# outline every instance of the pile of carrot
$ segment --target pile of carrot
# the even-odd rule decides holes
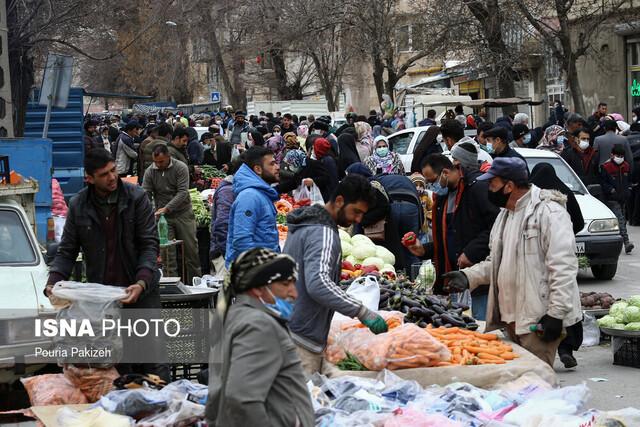
[[[513,350],[512,346],[500,340],[497,335],[488,333],[481,333],[456,327],[446,328],[442,327],[436,328],[429,324],[426,329],[431,335],[446,346],[451,353],[451,360],[448,362],[441,362],[436,366],[467,365],[502,364],[519,357]]]

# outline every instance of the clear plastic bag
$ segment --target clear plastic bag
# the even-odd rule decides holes
[[[77,363],[89,363],[98,367],[109,367],[121,360],[123,353],[123,341],[116,328],[103,330],[102,325],[104,319],[110,319],[117,321],[120,317],[120,299],[125,298],[127,294],[125,288],[91,283],[83,283],[67,281],[60,281],[53,287],[52,293],[58,300],[70,302],[70,305],[59,310],[56,317],[59,322],[65,320],[70,321],[74,320],[79,324],[88,320],[93,331],[97,331],[94,336],[57,336],[53,339],[56,350],[61,354],[67,354],[67,357],[58,358],[58,364]],[[110,351],[103,357],[92,357],[90,361],[78,356],[71,356],[77,348],[102,350],[106,349]]]
[[[191,425],[205,416],[205,406],[197,404],[185,399],[186,400],[175,400],[171,402],[168,410],[142,419],[137,422],[136,426],[145,427],[170,427],[187,425]]]
[[[56,413],[57,422],[60,427],[127,427],[134,426],[135,422],[132,418],[107,412],[100,408],[96,408],[83,411],[76,411],[68,407],[63,407]]]
[[[600,341],[600,330],[595,318],[592,314],[585,313],[583,318],[583,322],[582,326],[583,330],[583,335],[582,346],[587,347],[599,345]]]
[[[45,374],[36,376],[20,379],[28,394],[32,406],[64,405],[65,404],[86,404],[88,402],[84,394],[77,388],[62,374]]]
[[[434,338],[425,330],[414,324],[403,324],[385,333],[375,335],[368,330],[361,329],[343,332],[336,337],[335,344],[358,359],[368,370],[379,371],[386,368],[392,370],[435,366],[442,362],[450,361],[451,355],[447,347]]]
[[[85,395],[89,403],[93,403],[97,401],[104,395],[114,389],[113,381],[120,376],[118,372],[115,368],[93,368],[77,367],[71,364],[64,366],[63,372],[65,377]]]
[[[463,427],[463,424],[450,420],[446,417],[440,414],[427,414],[410,409],[405,408],[396,410],[392,416],[385,421],[384,427]]]
[[[308,187],[303,184],[296,189],[292,191],[292,196],[294,200],[294,201],[298,202],[302,200],[311,200],[311,195]]]
[[[145,388],[140,389],[124,390],[116,390],[111,392],[104,396],[98,401],[97,405],[109,412],[129,416],[136,419],[141,419],[162,412],[168,408],[171,399],[166,392]]]

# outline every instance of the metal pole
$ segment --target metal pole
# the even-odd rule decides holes
[[[42,138],[46,138],[48,134],[48,130],[49,126],[52,107],[54,97],[57,96],[58,84],[59,76],[60,72],[60,68],[63,64],[62,59],[56,59],[52,70],[53,74],[53,83],[51,93],[48,97],[48,101],[44,124]]]

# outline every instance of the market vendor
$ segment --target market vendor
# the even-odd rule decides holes
[[[301,274],[297,282],[298,299],[296,303],[290,324],[293,339],[297,346],[305,371],[310,375],[321,370],[331,320],[335,311],[349,317],[356,317],[374,333],[387,332],[387,325],[381,316],[365,307],[360,301],[348,295],[338,286],[341,270],[341,247],[337,226],[346,227],[361,221],[363,216],[375,202],[375,195],[371,185],[367,179],[358,175],[349,175],[340,182],[329,202],[324,206],[314,205],[298,209],[289,214],[287,218],[289,233],[283,252],[291,256],[298,261]]]
[[[79,251],[82,250],[85,263],[87,282],[124,287],[128,295],[121,301],[126,308],[151,309],[161,307],[158,284],[160,276],[157,266],[158,246],[158,236],[151,204],[141,187],[122,181],[117,175],[115,162],[107,150],[93,150],[85,156],[84,169],[88,185],[71,199],[62,237],[55,258],[51,264],[45,294],[50,297],[52,288],[57,282],[68,279],[76,263]],[[166,381],[170,380],[168,365],[143,365],[142,373],[155,373]],[[148,350],[160,354],[166,350],[162,347],[154,349],[152,341]],[[132,368],[128,365],[117,366],[121,373],[125,373]]]
[[[558,346],[562,339],[563,329],[577,323],[582,317],[577,280],[578,264],[575,253],[575,240],[570,216],[565,208],[566,197],[557,191],[543,190],[528,182],[527,164],[520,158],[496,158],[488,172],[476,179],[489,182],[489,200],[501,209],[491,231],[490,244],[490,253],[486,260],[466,269],[444,274],[451,288],[463,290],[469,287],[473,289],[480,284],[490,283],[486,330],[490,331],[504,327],[510,338],[552,366]]]
[[[209,381],[209,396],[206,409],[207,420],[212,425],[229,427],[278,426],[314,426],[314,414],[300,359],[291,338],[287,323],[291,313],[291,301],[297,298],[296,284],[297,274],[296,262],[290,256],[276,253],[265,248],[254,248],[240,254],[231,265],[228,277],[217,305],[218,324],[214,326],[214,333],[221,333],[212,341],[218,343],[212,348]],[[236,302],[229,307],[232,297]]]
[[[191,285],[193,277],[201,277],[198,244],[196,237],[196,221],[189,193],[189,173],[187,165],[182,162],[171,157],[167,145],[158,145],[153,149],[152,156],[153,164],[144,172],[143,188],[155,204],[155,217],[159,218],[162,214],[168,222],[168,234],[169,240],[177,239],[183,241],[184,249],[184,261],[186,268],[186,277],[182,277],[186,284]],[[176,271],[176,256],[174,252],[167,261],[167,276],[175,276],[183,273]]]

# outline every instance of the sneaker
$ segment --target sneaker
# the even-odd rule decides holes
[[[624,246],[625,248],[625,252],[626,254],[630,254],[634,248],[635,247],[633,243],[629,242],[626,242]]]
[[[560,357],[561,362],[563,363],[565,368],[568,369],[574,368],[577,366],[577,362],[575,358],[570,354],[561,354]]]

